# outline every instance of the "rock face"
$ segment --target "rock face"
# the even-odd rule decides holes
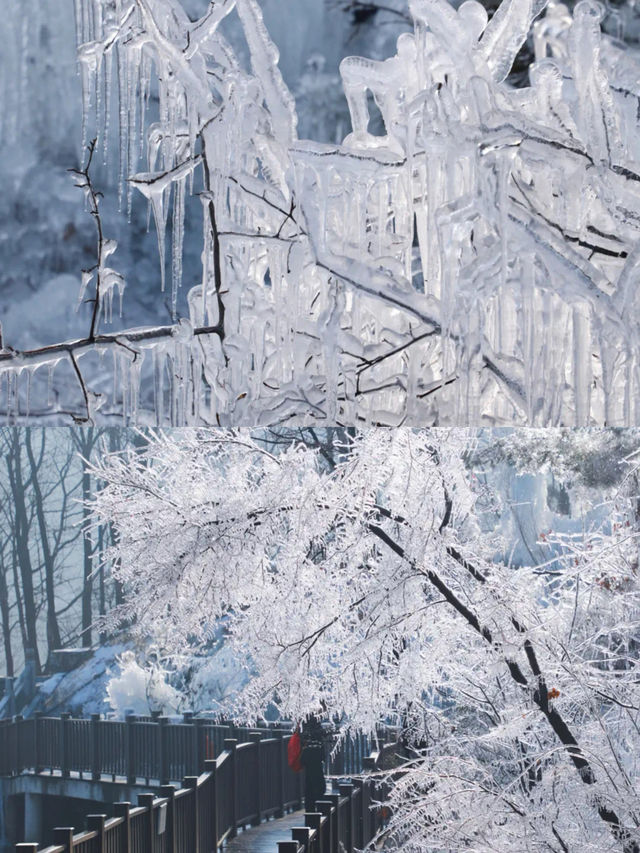
[[[106,685],[111,676],[111,670],[116,664],[116,657],[126,649],[122,644],[110,644],[94,649],[66,649],[53,652],[48,663],[49,677],[39,679],[33,698],[19,706],[20,712],[29,717],[39,711],[49,715],[58,715],[64,712],[70,712],[75,716],[88,716],[93,713],[106,713],[110,710],[107,700]]]
[[[47,670],[50,674],[61,673],[68,673],[84,664],[91,659],[96,650],[91,648],[69,648],[67,649],[58,649],[51,652],[49,658],[47,666]]]

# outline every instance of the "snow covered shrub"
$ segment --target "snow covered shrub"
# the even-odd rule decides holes
[[[192,21],[179,0],[76,0],[85,112],[96,110],[101,136],[112,99],[118,99],[121,173],[148,200],[157,227],[162,287],[167,249],[171,247],[170,299],[174,309],[181,277],[187,194],[196,189],[202,205],[202,282],[189,292],[189,316],[174,326],[97,336],[51,352],[0,355],[0,366],[15,413],[21,404],[16,377],[71,358],[87,366],[104,412],[160,423],[258,424],[279,421],[361,424],[439,423],[624,424],[638,423],[637,302],[640,153],[637,51],[600,31],[604,8],[591,0],[581,0],[571,14],[563,4],[542,0],[504,0],[491,19],[477,0],[467,0],[456,9],[445,0],[409,0],[408,9],[414,28],[398,38],[396,54],[382,62],[351,56],[339,66],[353,129],[341,145],[298,139],[296,105],[278,70],[278,51],[267,32],[257,0],[214,0],[201,18]],[[528,87],[515,89],[505,80],[533,26],[535,56]],[[232,16],[243,32],[249,68],[223,33]],[[371,133],[368,100],[373,95],[385,125],[382,136]],[[117,380],[113,393],[101,377],[104,357]]]
[[[119,673],[112,676],[106,687],[107,699],[112,709],[120,716],[124,716],[128,710],[137,715],[147,715],[152,711],[160,711],[164,714],[176,713],[180,705],[180,694],[168,683],[166,671],[157,664],[153,665],[147,661],[144,667],[139,664],[134,651],[125,651],[118,658]]]

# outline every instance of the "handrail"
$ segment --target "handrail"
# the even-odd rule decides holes
[[[263,740],[276,739],[291,730],[273,727],[249,728],[217,723],[210,719],[196,717],[188,711],[178,723],[158,715],[143,718],[129,715],[123,720],[107,720],[96,714],[88,718],[74,718],[68,713],[55,718],[40,714],[28,719],[18,716],[0,721],[0,776],[14,776],[26,772],[59,772],[64,778],[73,774],[96,781],[106,775],[113,781],[124,778],[130,786],[141,780],[148,786],[156,779],[161,785],[203,772],[205,760],[213,758],[221,752],[224,738],[232,738],[242,744],[261,734]],[[329,775],[347,775],[359,772],[364,765],[364,759],[372,752],[372,743],[365,735],[358,735],[344,741],[333,755],[330,744],[326,745],[325,761]]]

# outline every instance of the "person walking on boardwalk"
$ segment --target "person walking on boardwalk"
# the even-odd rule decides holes
[[[324,798],[326,790],[326,782],[324,772],[324,735],[322,727],[318,719],[313,715],[303,723],[301,735],[302,741],[302,747],[300,762],[305,772],[305,812],[311,812],[316,811],[316,801]]]

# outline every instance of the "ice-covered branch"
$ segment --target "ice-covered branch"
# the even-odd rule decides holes
[[[278,67],[279,52],[268,33],[257,0],[216,0],[193,22],[179,0],[77,0],[85,112],[110,100],[114,66],[118,77],[121,177],[149,201],[157,229],[161,291],[165,285],[165,253],[171,244],[171,312],[177,318],[189,191],[201,195],[202,277],[187,297],[192,328],[218,328],[216,343],[201,338],[196,366],[185,372],[187,408],[172,408],[170,418],[197,410],[228,424],[316,418],[340,423],[632,425],[640,422],[637,383],[638,300],[633,286],[640,235],[640,160],[636,103],[639,59],[601,31],[601,10],[589,0],[578,3],[573,12],[543,0],[503,0],[491,19],[477,0],[454,7],[446,0],[413,0],[408,4],[413,31],[400,34],[396,53],[382,62],[368,57],[345,57],[339,69],[353,128],[340,145],[297,139],[297,108]],[[508,74],[523,43],[532,31],[536,54],[526,87],[513,88]],[[145,397],[158,396],[167,374],[158,368],[154,385],[137,388]],[[383,127],[376,130],[369,111],[371,95],[379,109]],[[105,280],[99,263],[98,290],[104,294]],[[97,297],[90,336],[97,335]],[[138,165],[146,137],[147,164]],[[246,51],[237,50],[237,36],[244,38]]]
[[[97,262],[95,266],[82,272],[82,284],[79,299],[81,303],[87,288],[95,276],[95,296],[87,301],[93,305],[88,340],[95,341],[99,320],[104,308],[104,304],[108,299],[110,316],[114,289],[118,289],[121,305],[125,284],[122,275],[104,264],[117,247],[115,241],[106,239],[103,232],[102,220],[99,208],[100,193],[95,190],[90,175],[90,170],[97,142],[95,137],[88,146],[89,156],[84,168],[70,170],[76,177],[76,186],[83,189],[97,230]]]

